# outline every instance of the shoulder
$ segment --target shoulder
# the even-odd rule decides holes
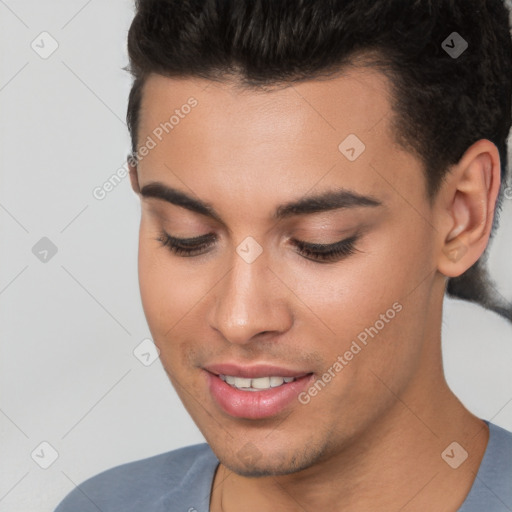
[[[487,479],[489,483],[496,482],[500,484],[504,484],[508,492],[509,502],[512,506],[512,433],[494,424],[489,423],[490,435],[486,457],[484,457],[482,467],[483,470],[481,477]]]
[[[512,433],[490,422],[486,422],[489,427],[489,439],[486,451],[470,492],[467,498],[459,512],[479,512],[483,510],[490,512],[507,512],[512,510]]]
[[[112,512],[121,510],[125,512],[145,510],[170,512],[176,507],[180,510],[196,509],[198,512],[202,508],[208,509],[208,500],[213,477],[218,461],[208,445],[204,443],[175,450],[140,460],[114,467],[88,479],[69,493],[54,512],[86,512],[93,511]],[[200,500],[207,500],[202,505]],[[194,497],[197,503],[192,503]]]
[[[486,452],[482,461],[478,476],[489,481],[489,482],[506,483],[506,487],[509,492],[512,492],[512,433],[492,423],[488,423],[490,431],[489,441]],[[504,476],[508,477],[505,479],[501,478]]]

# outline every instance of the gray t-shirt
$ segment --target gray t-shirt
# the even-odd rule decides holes
[[[212,482],[219,461],[213,453],[208,444],[204,443],[175,450],[166,453],[114,467],[87,480],[68,494],[54,512],[208,512]],[[490,430],[488,445],[475,480],[469,494],[458,512],[512,512],[512,433],[486,421]]]

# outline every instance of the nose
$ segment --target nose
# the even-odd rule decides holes
[[[210,313],[210,326],[221,333],[224,338],[231,343],[243,345],[249,343],[260,335],[280,334],[287,331],[293,323],[293,316],[286,300],[286,288],[268,267],[265,258],[261,256],[249,264],[235,253],[233,260],[232,268],[215,288],[213,307]]]

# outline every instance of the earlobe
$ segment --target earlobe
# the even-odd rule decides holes
[[[443,249],[443,255],[453,264],[457,264],[465,256],[468,251],[468,246],[460,239],[457,238],[452,241],[446,244]],[[454,271],[455,271],[454,275],[450,275],[443,271],[443,273],[449,277],[455,277],[463,273],[466,269],[461,272],[454,266],[452,265]]]
[[[476,262],[485,250],[489,239],[494,217],[494,212],[500,184],[500,162],[498,150],[492,142],[482,139],[471,146],[465,153],[459,162],[452,170],[444,186],[445,208],[440,234],[443,238],[441,242],[442,248],[438,263],[438,270],[447,277],[456,277],[462,274]]]

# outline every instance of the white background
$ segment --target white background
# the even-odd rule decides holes
[[[204,440],[182,407],[158,360],[147,368],[133,355],[134,348],[149,335],[139,296],[136,265],[139,204],[126,178],[100,202],[91,193],[122,166],[131,147],[124,119],[131,80],[122,67],[127,65],[126,36],[134,12],[131,0],[71,0],[33,1],[0,0],[0,220],[2,231],[0,277],[0,318],[2,349],[0,360],[0,512],[50,512],[73,487],[88,477],[115,465]],[[455,392],[474,413],[512,431],[512,325],[477,306],[448,299],[443,327],[446,374]],[[512,300],[512,200],[506,201],[501,228],[492,247],[490,265],[501,294]],[[53,445],[59,457],[48,469],[41,469],[30,456],[43,440]],[[52,55],[44,60],[30,46],[46,30],[60,45]],[[44,264],[31,251],[41,237],[48,237],[59,251]],[[50,39],[45,39],[44,48],[50,48]]]

